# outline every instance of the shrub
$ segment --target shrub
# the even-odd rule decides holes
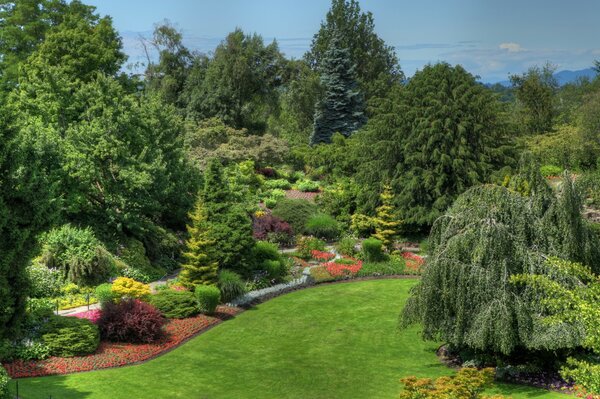
[[[221,298],[224,303],[227,303],[241,296],[245,293],[245,287],[244,283],[242,279],[237,273],[227,270],[222,270],[219,275],[219,280],[218,285],[220,289],[221,294]]]
[[[293,231],[290,224],[273,215],[266,214],[253,219],[253,237],[259,240],[270,240],[276,237],[277,241],[275,242],[282,244],[288,244],[292,242],[293,238]]]
[[[165,317],[179,319],[191,317],[199,313],[199,310],[196,298],[194,296],[191,292],[187,291],[163,290],[150,297],[150,303],[160,311]]]
[[[0,398],[3,399],[8,399],[10,398],[9,387],[10,378],[9,378],[8,374],[4,368],[0,365]]]
[[[404,385],[404,389],[400,395],[400,399],[434,399],[438,398],[471,399],[485,398],[492,399],[502,399],[502,396],[496,395],[492,397],[480,396],[483,391],[492,384],[494,377],[494,368],[488,368],[480,370],[473,368],[462,368],[457,372],[455,376],[447,377],[439,377],[434,381],[428,378],[417,378],[413,376],[401,379],[401,381]]]
[[[302,236],[297,239],[297,256],[304,259],[311,257],[311,253],[313,250],[324,251],[326,246],[325,242],[315,237]]]
[[[112,284],[108,283],[104,283],[96,287],[95,292],[96,298],[102,307],[106,302],[111,302],[115,299],[116,295],[112,288],[113,288]]]
[[[86,319],[58,316],[52,316],[46,324],[42,328],[42,341],[48,348],[51,355],[63,357],[68,357],[92,353],[98,348],[100,337],[98,327]]]
[[[306,192],[318,192],[319,190],[319,183],[309,180],[302,180],[297,183],[297,188],[299,191]]]
[[[573,358],[569,358],[566,363],[566,364],[560,371],[561,376],[567,380],[574,383],[578,391],[583,395],[578,397],[588,397],[587,394],[600,394],[600,365],[579,360]]]
[[[40,259],[36,257],[27,268],[27,273],[30,285],[29,296],[35,298],[54,297],[60,294],[61,281],[62,279],[60,269],[50,268],[40,263]]]
[[[546,177],[551,176],[558,176],[562,174],[563,170],[561,167],[553,165],[544,165],[540,167],[540,171],[541,175]]]
[[[375,218],[362,214],[353,214],[351,217],[351,230],[360,237],[366,237],[370,235],[375,232],[376,228],[376,223]]]
[[[338,252],[342,255],[351,257],[356,255],[356,248],[355,250],[356,243],[356,239],[352,237],[344,237],[337,243],[336,248]]]
[[[367,276],[376,276],[395,275],[399,275],[406,274],[405,263],[403,258],[398,256],[391,256],[389,260],[381,262],[363,262],[363,266],[357,274],[358,277]]]
[[[60,269],[64,278],[79,285],[90,286],[105,281],[115,272],[115,265],[113,257],[96,237],[90,228],[81,229],[68,224],[50,231],[42,237],[42,255],[40,259],[41,263],[47,267]]]
[[[201,311],[206,314],[213,314],[220,300],[220,291],[217,287],[211,286],[200,285],[195,287],[195,295],[199,306]]]
[[[304,234],[306,231],[305,227],[307,222],[311,216],[317,213],[317,207],[315,204],[303,199],[292,199],[284,198],[279,200],[272,213],[273,215],[290,224],[295,233],[300,234]]]
[[[385,260],[386,256],[383,250],[383,245],[382,241],[372,237],[363,241],[362,246],[362,251],[364,260],[370,262],[379,262]]]
[[[119,277],[113,282],[112,287],[112,291],[117,298],[125,298],[144,299],[150,295],[150,289],[149,285],[136,281],[130,278],[124,277]]]
[[[311,268],[310,271],[311,276],[315,282],[316,283],[320,283],[324,282],[333,281],[336,279],[330,274],[325,266],[317,266]]]
[[[137,343],[150,343],[160,339],[164,336],[163,326],[165,321],[160,312],[151,305],[136,299],[126,299],[116,303],[107,303],[104,308],[98,321],[102,338],[111,341]]]
[[[323,239],[330,240],[336,239],[339,235],[340,229],[338,222],[331,216],[326,214],[315,214],[308,219],[306,226],[306,232],[309,234]]]
[[[266,272],[269,279],[277,279],[282,277],[286,274],[287,270],[281,254],[280,254],[276,245],[265,241],[257,241],[252,250],[251,254],[254,264],[254,270],[261,270]]]
[[[273,209],[276,205],[278,200],[276,199],[278,198],[269,197],[265,199],[264,200],[264,205],[269,209]]]
[[[291,188],[291,184],[285,179],[275,179],[271,180],[266,180],[263,186],[267,189],[279,189],[286,190]]]
[[[149,259],[146,255],[146,251],[143,243],[135,239],[129,239],[126,243],[126,245],[120,249],[119,254],[120,259],[127,265],[123,272],[124,276],[146,283],[159,279],[165,275],[166,271],[159,267],[152,265]]]
[[[14,347],[14,356],[19,359],[26,360],[42,360],[47,358],[51,355],[51,351],[49,347],[45,343],[37,341],[31,341],[27,342],[22,342],[18,344]]]
[[[270,167],[263,167],[265,168],[260,168],[256,170],[256,173],[261,175],[267,178],[272,178],[277,176],[276,170]]]

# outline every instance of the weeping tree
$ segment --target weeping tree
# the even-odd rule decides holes
[[[546,275],[553,272],[546,261],[551,256],[579,262],[598,269],[598,240],[581,218],[581,201],[568,175],[564,174],[564,183],[556,195],[535,172],[536,164],[525,162],[526,167],[507,187],[488,185],[473,188],[461,195],[447,212],[434,223],[430,237],[431,251],[427,267],[420,283],[414,290],[402,313],[402,324],[422,323],[424,339],[441,340],[456,348],[465,348],[494,354],[511,355],[517,350],[555,350],[580,347],[584,338],[583,328],[576,323],[561,323],[550,325],[542,321],[539,297],[531,287],[513,284],[510,276],[535,274]]]

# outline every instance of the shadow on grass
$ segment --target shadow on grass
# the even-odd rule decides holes
[[[9,382],[10,399],[47,399],[51,398],[56,399],[67,399],[86,398],[90,396],[92,392],[87,392],[82,389],[66,386],[66,376],[48,376],[47,377],[18,379]],[[17,395],[17,382],[18,384],[18,398]]]
[[[542,398],[547,397],[550,393],[554,393],[558,394],[558,392],[553,392],[540,388],[533,387],[524,385],[505,383],[496,383],[492,392],[503,395],[508,397],[512,395],[518,394],[522,397],[527,398]]]

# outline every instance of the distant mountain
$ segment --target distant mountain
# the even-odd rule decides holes
[[[596,76],[596,72],[591,68],[579,70],[574,71],[566,70],[560,71],[554,74],[554,76],[560,86],[570,83],[574,83],[576,81],[581,78],[587,78],[592,79]],[[511,85],[510,81],[506,80],[498,82],[500,84],[507,87]]]

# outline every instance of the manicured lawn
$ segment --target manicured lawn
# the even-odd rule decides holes
[[[439,363],[435,355],[436,344],[422,342],[416,327],[402,332],[397,329],[398,314],[415,280],[379,280],[316,287],[282,296],[243,313],[163,356],[142,365],[70,375],[20,380],[20,394],[23,399],[72,398],[108,399],[163,398],[214,399],[219,398],[307,398],[313,399],[352,398],[396,398],[401,390],[399,378],[409,375],[437,377],[452,372]],[[497,392],[510,395],[514,398],[563,398],[567,396],[524,387],[501,385]]]

